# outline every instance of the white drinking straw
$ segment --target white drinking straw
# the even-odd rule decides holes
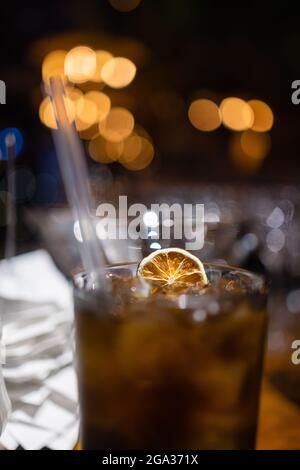
[[[60,77],[51,77],[48,84],[46,86],[46,90],[50,95],[54,109],[58,129],[53,130],[53,136],[63,179],[67,197],[74,217],[74,221],[78,220],[82,239],[82,243],[80,243],[80,254],[84,269],[93,276],[93,279],[97,280],[101,287],[105,289],[105,279],[104,272],[105,260],[90,212],[91,204],[91,197],[88,178],[88,173],[83,148],[77,132],[68,115],[65,103],[65,90],[63,82]]]

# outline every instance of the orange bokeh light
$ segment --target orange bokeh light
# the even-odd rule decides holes
[[[113,56],[110,52],[103,50],[97,50],[96,52],[95,50],[96,58],[96,66],[95,71],[92,77],[91,76],[91,81],[100,83],[102,80],[101,75],[102,69],[106,62],[107,62],[114,57]]]
[[[252,109],[248,103],[241,99],[236,97],[230,97],[226,98],[221,102],[220,109],[222,120],[224,125],[230,129],[238,131],[249,129],[253,124],[254,118],[254,114]]]
[[[68,85],[65,89],[66,95],[69,99],[75,103],[80,99],[83,95],[82,91],[77,88],[69,86]]]
[[[68,52],[64,50],[54,50],[47,55],[44,59],[42,65],[42,77],[44,81],[48,81],[51,76],[57,76],[64,77],[65,75],[64,70],[64,66],[65,58]]]
[[[46,126],[53,129],[57,129],[55,114],[52,103],[49,97],[46,97],[41,103],[39,109],[39,116],[42,123]]]
[[[89,154],[94,161],[105,164],[111,163],[117,160],[121,156],[123,149],[123,142],[119,142],[115,143],[106,141],[103,137],[98,135],[93,139],[89,143],[88,148]]]
[[[101,72],[101,79],[108,85],[113,88],[122,88],[128,86],[133,80],[135,76],[136,72],[136,67],[133,62],[126,58],[122,57],[114,57],[107,61],[103,66]]]
[[[217,105],[213,101],[206,99],[197,99],[191,103],[188,112],[189,119],[193,126],[199,130],[206,131],[212,131],[218,128],[221,124],[221,117],[219,109]]]
[[[97,109],[97,121],[101,121],[105,119],[108,115],[109,112],[111,108],[111,103],[110,99],[105,93],[97,91],[90,91],[85,94],[85,98],[90,101],[94,103]]]
[[[42,123],[46,126],[53,129],[57,129],[57,125],[56,120],[54,108],[52,103],[50,97],[45,97],[41,103],[39,109],[39,116]],[[71,123],[75,117],[75,109],[74,102],[68,97],[64,97],[64,101],[68,117]]]
[[[141,152],[142,148],[143,140],[142,142],[142,137],[134,133],[133,132],[124,142],[124,147],[120,161],[122,162],[120,163],[128,163],[132,161],[138,157]]]
[[[116,107],[111,109],[108,115],[104,120],[99,122],[99,131],[102,136],[107,140],[114,142],[119,142],[123,140],[129,136],[133,130],[134,126],[134,118],[132,114],[126,108]]]
[[[92,101],[88,99],[86,95],[81,96],[76,102],[76,125],[77,129],[81,131],[86,129],[91,126],[97,121],[98,111],[96,104]]]
[[[90,48],[86,46],[77,46],[69,51],[65,57],[64,68],[65,74],[71,82],[77,83],[81,83],[85,82],[89,80],[94,76],[96,69],[96,55],[95,51]]]
[[[271,141],[270,136],[266,133],[257,133],[251,130],[247,130],[242,133],[234,134],[231,137],[229,151],[230,149],[230,157],[234,165],[241,173],[248,174],[252,174],[260,169],[271,148]]]
[[[253,123],[251,127],[253,131],[260,132],[264,132],[268,131],[272,128],[274,120],[273,113],[271,109],[267,104],[260,100],[249,100],[248,103],[252,109],[254,114],[254,119]]]
[[[266,157],[270,150],[271,144],[270,136],[266,133],[257,133],[251,130],[249,130],[242,133],[240,138],[241,142],[241,146],[245,154],[250,157],[254,159],[262,160]]]
[[[139,171],[144,169],[149,166],[152,161],[154,157],[154,149],[152,144],[149,139],[137,135],[133,135],[128,138],[124,143],[124,149],[120,161],[125,168],[134,171]]]
[[[123,141],[119,142],[112,142],[107,141],[106,140],[105,147],[107,158],[111,159],[111,161],[117,161],[121,156],[124,149],[124,143]]]

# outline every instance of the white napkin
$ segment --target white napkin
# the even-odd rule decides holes
[[[68,282],[64,277],[57,269],[48,253],[42,249],[32,252],[17,256],[8,262],[3,260],[0,264],[0,275],[1,279],[0,288],[0,298],[11,300],[20,300],[27,301],[31,303],[54,303],[62,308],[69,307],[72,302],[72,294]]]
[[[1,367],[1,363],[0,366],[0,437],[4,429],[9,415],[11,411],[11,405],[8,396],[3,377]]]
[[[72,290],[68,282],[57,269],[48,253],[41,250],[14,257],[10,262],[0,262],[0,314],[3,320],[3,342],[5,354],[3,368],[3,374],[12,406],[12,412],[0,440],[0,448],[13,449],[20,447],[26,449],[39,449],[43,447],[58,449],[72,449],[78,438],[78,427],[77,384],[73,364],[73,313]],[[0,432],[8,413],[8,401],[2,375],[0,370]]]

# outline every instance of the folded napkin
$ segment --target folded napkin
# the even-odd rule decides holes
[[[1,367],[1,363],[0,365],[0,436],[3,431],[5,427],[7,420],[11,410],[11,405],[8,396],[5,384],[3,377]]]
[[[78,439],[78,415],[77,384],[73,364],[73,313],[72,290],[68,282],[57,269],[46,251],[40,250],[18,256],[8,262],[4,261],[0,263],[0,309],[3,325],[3,374],[12,406],[12,410],[5,429],[0,438],[0,446],[7,449],[19,448],[33,450],[44,448],[55,449],[73,449]],[[6,409],[7,416],[7,396],[4,391],[0,396],[0,424],[2,420],[1,409]],[[6,405],[1,405],[1,399]]]

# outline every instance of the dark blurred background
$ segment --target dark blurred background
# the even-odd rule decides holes
[[[43,61],[50,52],[62,49],[67,51],[79,45],[85,45],[97,50],[105,50],[116,56],[128,57],[137,67],[136,77],[128,86],[118,89],[92,82],[77,85],[82,91],[101,90],[110,98],[112,106],[121,106],[129,110],[151,143],[153,155],[140,171],[133,171],[118,161],[106,166],[100,156],[97,165],[88,157],[93,173],[100,172],[104,180],[110,182],[112,178],[122,178],[142,185],[151,183],[178,184],[208,182],[244,184],[283,184],[298,183],[299,158],[298,141],[298,119],[300,109],[291,102],[291,82],[299,77],[300,57],[297,46],[300,42],[299,6],[277,1],[270,2],[250,1],[241,3],[203,2],[195,0],[121,0],[51,1],[43,4],[31,1],[23,2],[12,1],[2,4],[1,41],[1,79],[5,81],[7,89],[7,104],[1,107],[0,128],[15,127],[22,133],[23,147],[17,160],[17,207],[48,206],[60,203],[64,197],[50,131],[40,120],[39,107],[43,99],[41,87]],[[241,129],[226,125],[226,114],[215,124],[210,121],[216,118],[211,108],[194,109],[194,114],[190,113],[190,105],[197,99],[210,100],[217,108],[227,97],[236,97],[246,101],[257,100],[267,105],[273,122],[266,125],[266,130],[257,132],[246,125]],[[5,176],[6,162],[0,160],[0,192],[7,189]],[[208,114],[208,127],[205,118],[206,110]],[[84,140],[85,145],[89,154],[88,142]]]

